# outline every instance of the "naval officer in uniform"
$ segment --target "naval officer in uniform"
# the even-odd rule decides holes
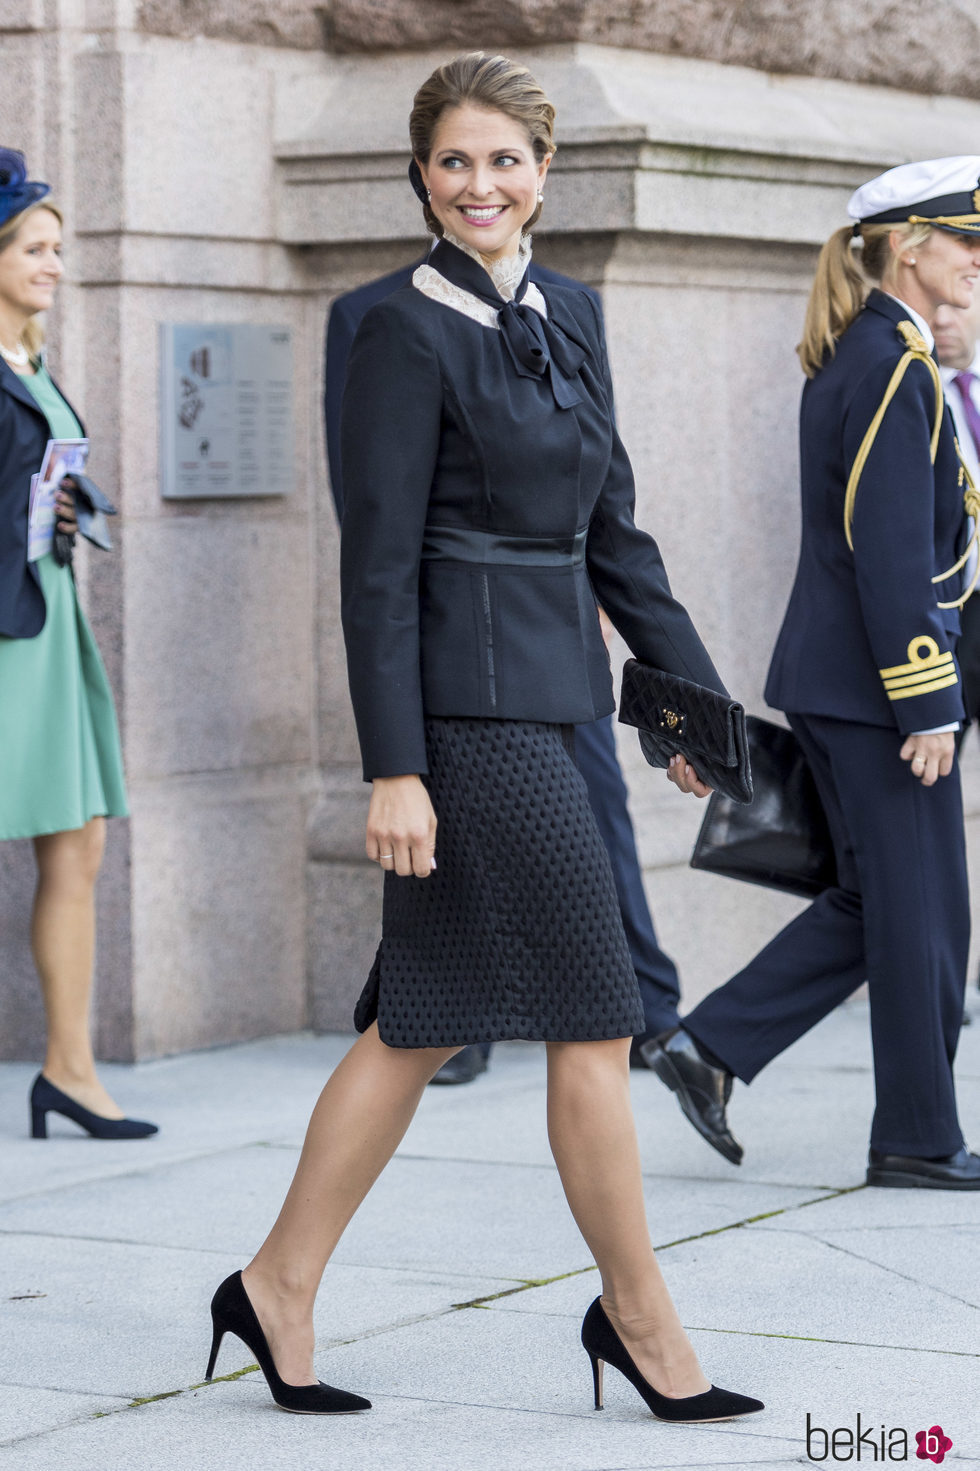
[[[703,1137],[735,1164],[743,1155],[725,1116],[734,1076],[746,1082],[868,979],[876,1097],[867,1173],[871,1186],[980,1190],[980,1157],[966,1150],[957,1114],[952,1067],[963,1013],[969,919],[962,802],[953,742],[965,710],[956,651],[976,494],[961,461],[933,350],[932,318],[942,305],[969,306],[980,269],[980,155],[900,165],[859,188],[848,206],[853,225],[837,230],[821,251],[799,352],[806,378],[801,407],[802,544],[796,579],[769,672],[765,699],[786,713],[810,764],[826,810],[837,856],[838,886],[825,892],[741,971],[657,1042],[652,1064]]]

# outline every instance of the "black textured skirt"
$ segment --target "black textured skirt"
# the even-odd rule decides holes
[[[440,1047],[509,1039],[582,1041],[632,1036],[644,1030],[643,1008],[623,928],[609,862],[573,754],[573,727],[545,723],[478,718],[433,718],[425,721],[430,774],[424,779],[437,817],[436,871],[425,880],[384,874],[382,941],[354,1016],[359,1032],[377,1020],[382,1041],[394,1047]]]

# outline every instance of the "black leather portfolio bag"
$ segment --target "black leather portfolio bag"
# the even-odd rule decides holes
[[[702,780],[735,804],[752,802],[753,786],[745,729],[744,707],[729,697],[637,661],[632,658],[624,665],[619,720],[638,729],[642,753],[651,766],[666,768],[672,756],[682,754]]]
[[[739,805],[718,789],[711,795],[690,863],[692,867],[812,899],[837,882],[836,864],[826,817],[811,773],[796,737],[788,729],[749,715],[745,722],[755,792],[750,806]]]

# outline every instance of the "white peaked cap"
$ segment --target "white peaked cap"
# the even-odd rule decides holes
[[[946,230],[962,229],[963,233],[980,232],[980,155],[966,155],[902,164],[887,171],[859,187],[849,200],[848,215],[854,222],[895,223],[912,219],[933,222]]]

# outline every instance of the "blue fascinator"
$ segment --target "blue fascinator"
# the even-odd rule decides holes
[[[23,154],[16,150],[0,146],[0,225],[50,193],[50,186],[45,182],[28,180],[26,161]]]

